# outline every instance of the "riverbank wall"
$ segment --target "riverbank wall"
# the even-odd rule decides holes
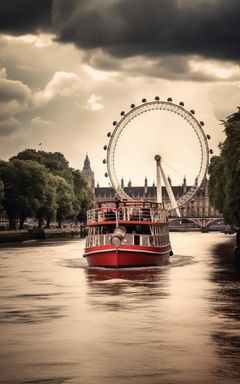
[[[52,239],[65,238],[84,237],[84,230],[77,228],[55,228],[53,229],[40,229],[18,230],[14,230],[0,231],[0,244],[3,244],[21,242],[31,240],[37,240]]]

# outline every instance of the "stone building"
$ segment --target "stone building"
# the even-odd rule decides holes
[[[208,189],[208,181],[206,180],[202,185],[196,194],[193,199],[180,208],[181,216],[184,217],[218,217],[219,215],[218,211],[213,207],[209,204]],[[131,197],[138,200],[145,199],[151,201],[156,201],[156,185],[148,186],[145,178],[145,182],[144,186],[133,186],[129,181],[127,186],[123,188],[126,193]],[[100,202],[106,200],[110,200],[115,198],[115,192],[112,188],[108,187],[101,187],[98,185],[95,189],[95,201]],[[181,186],[172,186],[172,188],[175,198],[178,199],[186,193],[189,189],[191,188],[183,183]],[[162,188],[163,203],[168,203],[169,201],[167,193],[165,187]]]
[[[207,178],[202,182],[201,186],[195,196],[188,202],[180,208],[181,216],[190,217],[219,217],[219,212],[210,205],[208,193],[208,182]],[[92,191],[94,192],[95,200],[97,202],[114,199],[116,196],[114,189],[110,187],[100,187],[98,183],[95,188],[94,178],[94,174],[91,168],[89,159],[87,154],[84,164],[82,174]],[[149,185],[146,177],[142,186],[133,186],[131,180],[128,181],[126,187],[123,178],[121,180],[121,186],[130,197],[137,200],[145,199],[151,201],[156,201],[156,188],[155,184]],[[187,184],[186,176],[183,179],[182,185],[176,186],[172,186],[172,188],[175,198],[178,199],[186,193],[191,188]],[[162,189],[163,203],[168,203],[169,201],[165,186]],[[171,185],[171,180],[169,177],[169,182]],[[195,182],[197,183],[197,178]]]

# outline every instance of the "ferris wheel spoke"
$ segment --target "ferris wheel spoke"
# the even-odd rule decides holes
[[[177,169],[173,167],[167,162],[164,160],[162,160],[162,164],[163,162],[167,167],[168,168],[172,170],[172,172],[173,172],[177,175],[183,178],[184,176],[184,174],[179,172],[178,170],[177,172]]]

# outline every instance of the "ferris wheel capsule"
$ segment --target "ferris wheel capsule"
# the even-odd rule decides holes
[[[170,96],[167,100],[168,102],[172,102],[172,98]]]

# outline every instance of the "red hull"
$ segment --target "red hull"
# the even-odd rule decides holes
[[[158,247],[148,247],[132,245],[121,245],[118,249],[111,246],[98,246],[85,249],[84,257],[86,257],[89,266],[108,267],[114,268],[125,267],[155,266],[165,265],[168,264],[171,250],[170,243],[169,245]]]

